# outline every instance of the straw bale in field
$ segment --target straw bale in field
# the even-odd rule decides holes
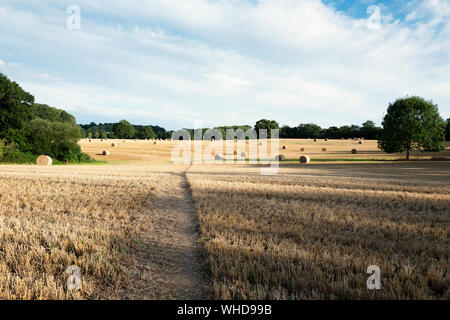
[[[36,164],[40,166],[51,166],[52,164],[52,158],[48,156],[44,155],[42,155],[38,157],[36,161]]]
[[[299,158],[300,163],[305,164],[310,163],[310,157],[306,155],[304,155]]]

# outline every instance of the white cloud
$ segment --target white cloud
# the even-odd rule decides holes
[[[59,81],[59,79],[48,74],[42,73],[44,74],[32,74],[31,76],[35,78],[42,79],[40,80],[55,81]]]
[[[0,68],[2,68],[3,67],[5,63],[1,60],[0,61]]]
[[[241,1],[219,1],[196,0],[188,1],[98,1],[94,4],[85,0],[79,0],[83,19],[81,31],[71,32],[65,29],[65,11],[48,0],[43,13],[35,14],[0,6],[0,28],[8,32],[0,34],[0,46],[17,53],[23,46],[32,44],[29,61],[24,57],[12,75],[27,83],[27,88],[43,101],[95,116],[134,117],[146,123],[159,119],[167,126],[187,126],[199,118],[208,126],[221,124],[252,123],[262,117],[273,118],[284,124],[296,125],[301,122],[316,122],[322,125],[337,125],[373,119],[379,122],[389,102],[398,97],[410,94],[419,94],[440,104],[441,113],[450,117],[450,78],[450,27],[447,1],[425,0],[412,8],[406,23],[393,20],[389,12],[383,12],[383,29],[374,31],[367,28],[365,19],[355,19],[344,15],[316,0],[262,0],[256,5]],[[27,78],[30,73],[38,76],[31,79]]]

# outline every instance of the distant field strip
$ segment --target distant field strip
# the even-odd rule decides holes
[[[330,165],[301,167],[287,166],[281,168],[280,174],[272,177],[260,176],[257,167],[233,166],[194,167],[187,173],[200,221],[201,229],[213,276],[216,298],[237,299],[449,299],[450,275],[449,271],[450,257],[450,167],[445,163],[430,162],[404,165],[390,164]],[[382,273],[382,290],[370,291],[366,286],[368,265],[379,265]]]

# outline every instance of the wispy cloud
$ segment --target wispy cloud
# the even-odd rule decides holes
[[[435,100],[444,116],[450,117],[450,22],[448,2],[441,0],[414,0],[402,8],[405,18],[399,19],[397,13],[387,11],[390,6],[382,6],[382,29],[373,31],[367,28],[365,7],[362,16],[353,16],[318,0],[209,1],[205,0],[179,1],[172,0],[158,1],[78,1],[82,16],[82,30],[67,31],[66,24],[68,1],[41,1],[38,6],[31,0],[6,0],[0,7],[0,29],[8,31],[0,33],[0,55],[5,61],[2,71],[34,93],[38,100],[72,111],[81,122],[124,118],[141,123],[155,123],[172,128],[190,126],[197,120],[208,126],[221,124],[252,123],[262,117],[275,119],[282,123],[295,125],[301,122],[314,122],[325,125],[363,122],[368,119],[380,121],[389,102],[400,96],[418,94]],[[7,63],[17,63],[14,68]],[[370,1],[367,5],[378,3]]]

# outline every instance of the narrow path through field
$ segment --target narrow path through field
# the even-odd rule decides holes
[[[139,242],[134,249],[137,260],[134,265],[132,285],[126,290],[128,299],[212,299],[211,283],[201,245],[199,241],[198,224],[185,172],[187,167],[183,171],[158,173],[160,182],[147,200],[151,209],[149,214],[145,215],[137,222]],[[151,287],[146,287],[149,282],[158,284]],[[148,278],[152,281],[144,281]]]

